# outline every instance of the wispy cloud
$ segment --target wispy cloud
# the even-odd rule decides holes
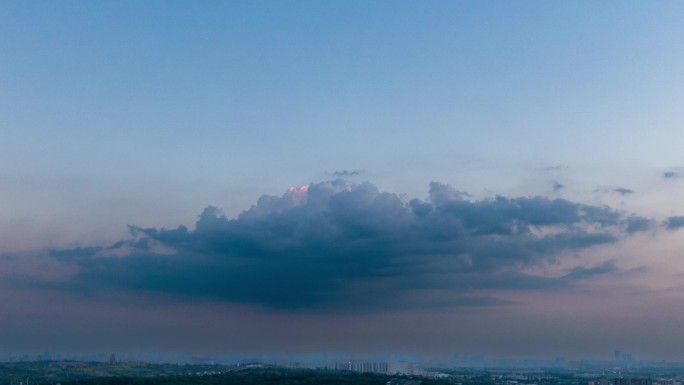
[[[615,261],[610,260],[603,263],[598,266],[591,268],[587,268],[583,266],[579,266],[573,269],[571,272],[564,276],[564,278],[569,279],[577,280],[590,278],[598,275],[602,275],[614,272],[619,270],[616,265]]]
[[[362,170],[343,170],[339,171],[334,171],[332,174],[333,177],[340,178],[347,178],[357,176],[362,174],[365,172]]]
[[[485,293],[487,289],[534,290],[572,286],[576,280],[613,271],[613,264],[590,268],[577,266],[565,276],[554,277],[528,274],[527,268],[555,262],[565,253],[614,242],[622,235],[641,230],[645,219],[626,216],[612,209],[541,197],[510,198],[501,196],[477,201],[467,199],[469,195],[439,182],[430,183],[429,200],[401,200],[397,194],[380,191],[370,183],[356,184],[340,179],[290,189],[281,196],[261,196],[256,204],[233,219],[226,218],[215,207],[208,207],[201,214],[194,230],[181,226],[174,230],[131,227],[132,239],[119,242],[111,246],[53,251],[53,258],[78,266],[79,272],[72,278],[61,283],[62,287],[95,292],[100,289],[141,290],[193,297],[205,297],[236,303],[248,303],[272,308],[326,311],[362,311],[400,308],[496,304],[504,301]]]
[[[618,194],[622,196],[625,196],[629,195],[634,194],[634,190],[627,188],[623,187],[603,186],[599,187],[594,190],[595,193]]]
[[[566,187],[565,185],[557,181],[555,181],[552,186],[554,192],[558,192]]]
[[[633,194],[634,192],[633,190],[621,187],[620,187],[612,189],[614,190],[612,191],[615,192],[623,196]]]

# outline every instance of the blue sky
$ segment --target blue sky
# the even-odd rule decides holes
[[[136,336],[151,335],[146,344],[169,350],[220,351],[239,334],[248,338],[231,349],[267,352],[301,338],[305,330],[317,330],[299,350],[337,349],[353,352],[462,351],[516,355],[598,354],[628,345],[650,357],[683,358],[669,338],[654,336],[641,319],[626,320],[616,332],[600,313],[578,321],[573,344],[556,336],[558,323],[574,319],[552,303],[565,303],[572,311],[620,312],[646,300],[655,314],[680,304],[681,240],[677,233],[681,208],[684,78],[682,2],[551,2],[269,1],[29,2],[7,1],[0,5],[0,225],[5,269],[2,295],[42,303],[56,296],[75,311],[103,315],[89,330],[120,328],[121,337],[67,346],[81,335],[69,316],[47,306],[42,311],[18,303],[8,307],[7,319],[33,314],[56,319],[64,338],[14,339],[15,349],[137,349]],[[289,270],[296,265],[318,277],[306,289],[285,278],[261,292],[249,282],[224,283],[230,277]],[[183,316],[157,334],[142,332],[159,322],[158,315],[185,307],[234,323],[233,332]],[[505,333],[491,329],[502,315],[512,320],[541,319],[539,340],[518,352],[515,343],[532,330]],[[332,274],[341,264],[324,258],[341,250],[367,261]],[[405,347],[394,339],[417,319],[435,327],[407,339]],[[338,325],[351,321],[360,331],[357,337],[326,334],[323,322]],[[388,301],[351,306],[365,285],[375,288]],[[168,261],[166,275],[138,292],[156,264]],[[195,329],[196,339],[163,345],[178,328]],[[411,240],[409,256],[386,245],[386,239]],[[464,277],[455,265],[472,267],[470,289],[452,283]],[[15,337],[36,332],[20,322],[5,326]],[[682,332],[666,318],[648,319],[670,334]],[[460,272],[437,279],[424,271],[448,266]],[[316,205],[301,186],[327,191]],[[469,337],[449,331],[448,324],[471,325]],[[200,337],[207,330],[225,333],[221,343]],[[302,303],[272,295],[289,287]],[[259,253],[243,270],[222,269]],[[341,207],[369,221],[356,222],[334,210]],[[382,339],[373,329],[396,319]],[[559,207],[575,212],[548,222]],[[110,312],[121,314],[117,325],[106,323]],[[452,249],[437,245],[435,236],[450,240]],[[512,262],[497,255],[513,246]],[[265,338],[252,325],[265,325],[271,330]],[[285,330],[272,326],[285,319],[293,325]],[[473,326],[471,316],[479,313],[486,321]],[[336,252],[320,246],[334,239]],[[615,305],[602,311],[601,297]],[[415,269],[412,278],[398,267]],[[153,301],[158,311],[143,310]],[[127,321],[139,326],[127,332]]]

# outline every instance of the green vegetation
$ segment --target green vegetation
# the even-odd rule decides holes
[[[234,370],[235,366],[209,365],[148,364],[144,363],[121,363],[111,364],[99,362],[64,361],[39,361],[35,362],[22,362],[0,363],[0,385],[13,385],[26,384],[27,378],[30,385],[43,383],[48,384],[65,383],[80,380],[109,377],[120,377],[141,378],[162,376],[185,375],[192,373],[221,373]]]
[[[67,385],[276,385],[385,385],[390,381],[398,385],[415,385],[433,383],[428,380],[414,380],[406,378],[394,379],[387,375],[364,373],[327,372],[310,370],[268,370],[264,371],[238,371],[224,374],[212,375],[185,375],[148,378],[129,378],[113,377],[74,381]]]
[[[0,385],[26,385],[27,378],[30,385],[207,385],[390,385],[443,385],[447,382],[409,376],[393,376],[382,374],[321,370],[289,369],[276,367],[248,368],[241,366],[164,364],[128,363],[109,364],[105,363],[90,363],[74,361],[53,362],[0,363]]]

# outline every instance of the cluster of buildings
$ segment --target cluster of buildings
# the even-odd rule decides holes
[[[616,365],[619,366],[629,366],[631,365],[635,362],[631,353],[628,353],[620,352],[620,350],[615,350],[614,355],[614,360]]]
[[[327,364],[322,368],[332,370],[349,371],[363,373],[393,374],[416,375],[424,375],[426,374],[425,370],[415,364],[404,361],[380,361],[358,360],[346,360],[342,361],[337,361]]]

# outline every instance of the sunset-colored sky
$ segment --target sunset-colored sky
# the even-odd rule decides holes
[[[683,2],[333,1],[3,1],[0,8],[0,352],[150,352],[212,354],[303,354],[333,351],[361,355],[470,353],[498,357],[589,357],[610,359],[615,348],[631,352],[638,358],[683,360],[684,258],[684,33]]]

